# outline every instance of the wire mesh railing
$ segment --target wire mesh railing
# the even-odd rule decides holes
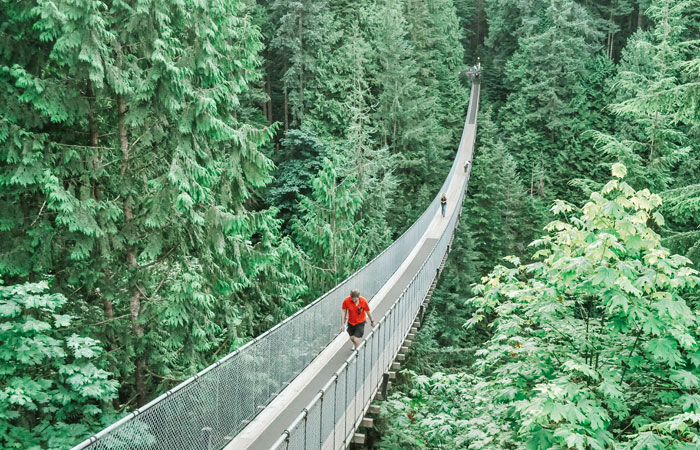
[[[326,319],[337,315],[338,293],[349,291],[351,287],[360,287],[364,296],[371,299],[396,271],[408,256],[429,226],[439,205],[439,196],[450,184],[458,165],[457,156],[440,190],[423,214],[391,245],[371,261],[337,286],[304,308],[253,340],[162,395],[76,446],[73,450],[119,450],[134,449],[163,450],[218,449],[234,438],[245,426],[339,334],[336,322]],[[399,341],[390,337],[392,344]]]

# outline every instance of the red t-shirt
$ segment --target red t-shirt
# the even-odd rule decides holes
[[[357,304],[354,303],[350,296],[349,296],[344,299],[342,306],[342,309],[349,310],[348,323],[352,325],[356,325],[365,322],[366,318],[366,311],[371,311],[367,301],[364,297],[360,296]]]

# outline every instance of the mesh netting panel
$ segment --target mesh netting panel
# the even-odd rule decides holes
[[[306,432],[305,425],[305,420],[301,420],[296,427],[293,428],[290,432],[288,448],[290,450],[305,450],[305,436]]]
[[[336,390],[336,396],[334,400],[334,421],[336,425],[335,428],[335,444],[337,448],[338,443],[342,443],[345,437],[345,414],[347,407],[347,367],[338,373],[338,376]]]
[[[355,403],[357,388],[357,358],[353,357],[348,366],[347,397],[346,424],[346,430],[352,430],[354,426]]]
[[[326,443],[333,431],[335,423],[335,401],[337,382],[336,380],[331,386],[327,392],[326,392],[321,400],[321,424],[320,439],[322,443]]]
[[[306,428],[306,437],[305,450],[320,450],[321,444],[321,401],[318,401],[308,410]]]

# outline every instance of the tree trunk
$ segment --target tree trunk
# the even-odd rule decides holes
[[[301,127],[301,123],[304,113],[304,92],[303,88],[304,80],[304,70],[303,57],[301,63],[300,61],[299,68],[299,114],[296,118],[297,126]],[[300,12],[298,23],[298,28],[300,48],[299,50],[302,55],[304,50],[303,43],[303,12]]]
[[[289,122],[288,99],[288,89],[286,81],[283,81],[284,87],[283,86],[284,104],[284,129],[286,133],[289,127]],[[287,60],[284,64],[283,74],[286,75],[287,71]]]
[[[643,9],[641,5],[641,4],[638,3],[637,8],[638,6],[637,25],[637,29],[641,29],[643,20]]]
[[[267,117],[268,123],[273,123],[272,105],[271,94],[271,79],[269,67],[269,64],[266,62],[265,90],[268,96],[267,105]]]
[[[268,101],[266,100],[262,103],[262,107],[263,113],[265,117],[269,124],[268,110],[267,112],[268,106]],[[267,77],[265,76],[263,81],[264,85],[266,83],[266,79]]]
[[[135,285],[130,285],[129,303],[132,331],[136,338],[135,353],[136,353],[135,378],[137,401],[138,406],[142,406],[147,402],[145,384],[145,363],[142,351],[139,347],[143,340],[144,334],[144,329],[139,320],[140,316],[140,303],[141,297],[139,291]],[[117,99],[119,145],[123,156],[121,171],[122,180],[128,172],[130,163],[130,150],[127,131],[125,121],[126,109],[126,102],[122,96],[118,94]],[[133,211],[128,194],[123,202],[123,210],[127,229],[133,219]],[[126,263],[128,267],[134,269],[137,265],[135,251],[132,244],[127,244],[126,249]]]
[[[474,40],[472,48],[475,49],[479,48],[479,47],[482,42],[483,38],[482,39],[483,29],[482,25],[484,14],[484,4],[483,0],[477,0],[476,3],[475,20],[476,18],[476,29],[474,35]]]
[[[95,179],[92,186],[93,194],[94,198],[99,202],[102,198],[101,193],[97,179],[97,175],[101,169],[102,161],[100,150],[95,147],[99,147],[99,130],[95,110],[95,94],[90,80],[88,78],[87,83],[87,93],[89,109],[88,111],[89,131],[89,145],[95,148],[92,157],[92,170],[95,175]]]
[[[611,29],[608,33],[607,42],[607,52],[608,58],[612,60],[613,56],[612,57],[613,43],[614,33],[612,25],[614,24],[613,19],[614,19],[613,14],[613,10],[611,7],[609,21]]]
[[[99,149],[99,128],[97,120],[95,103],[96,99],[96,94],[89,79],[87,81],[87,91],[89,110],[88,109],[89,132],[89,145],[95,148],[92,160],[92,168],[95,178],[92,185],[93,195],[96,201],[100,202],[102,198],[100,186],[97,176],[102,166],[102,156]],[[105,320],[110,320],[114,319],[114,306],[112,300],[108,298],[102,298],[102,306],[104,313]],[[106,338],[105,347],[106,351],[113,346],[118,348],[118,344],[114,344],[115,339],[112,331],[107,329],[105,333]],[[117,410],[121,407],[118,396],[112,400],[112,406]],[[96,297],[101,296],[96,293]]]

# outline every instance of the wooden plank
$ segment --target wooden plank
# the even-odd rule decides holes
[[[373,419],[371,418],[366,417],[362,419],[361,424],[360,426],[366,428],[373,428]]]
[[[406,339],[404,342],[404,346],[410,347],[412,344],[412,340]]]
[[[391,366],[391,369],[395,370],[399,370],[400,368],[400,363],[396,362],[393,362]]]
[[[390,380],[391,379],[395,379],[396,377],[396,372],[394,372],[390,371],[391,372],[388,372]]]
[[[404,361],[406,358],[407,357],[403,354],[398,354],[396,358],[397,361]]]
[[[400,348],[400,352],[402,353],[406,353],[408,352],[408,348],[407,346],[403,346]]]
[[[379,415],[381,410],[380,406],[376,405],[370,405],[368,411],[369,413],[378,415],[378,413]]]

